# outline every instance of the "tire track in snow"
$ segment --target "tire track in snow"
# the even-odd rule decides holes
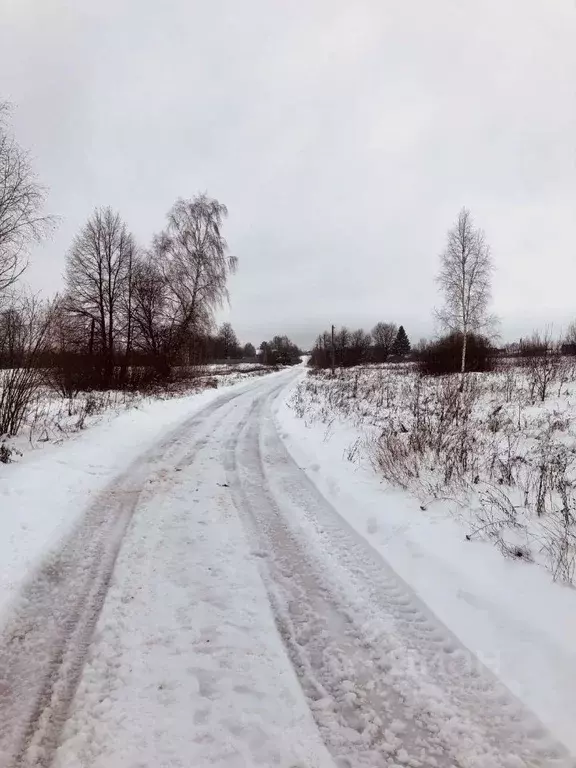
[[[62,544],[46,558],[24,587],[0,631],[0,767],[5,768],[45,768],[50,765],[68,712],[99,615],[106,596],[123,538],[142,496],[148,498],[162,490],[162,482],[167,470],[177,470],[192,461],[194,455],[228,414],[241,393],[228,393],[207,406],[172,432],[156,447],[144,455],[97,497]]]
[[[234,498],[262,559],[261,570],[281,634],[323,738],[340,765],[361,768],[402,765],[444,768],[539,768],[575,764],[502,684],[444,627],[374,551],[340,517],[292,460],[273,426],[269,402],[260,401],[230,436],[224,457]]]

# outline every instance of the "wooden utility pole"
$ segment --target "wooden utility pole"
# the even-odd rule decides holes
[[[335,338],[334,340],[335,332],[335,327],[333,324],[331,327],[331,366],[332,376],[335,377]]]

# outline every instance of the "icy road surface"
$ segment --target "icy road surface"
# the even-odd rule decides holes
[[[285,768],[410,766],[428,768],[539,768],[575,764],[530,713],[465,649],[363,538],[340,517],[286,451],[272,416],[272,405],[297,373],[290,370],[226,392],[180,425],[100,494],[65,541],[30,578],[9,615],[5,615],[0,642],[0,763],[1,767],[120,768],[281,766]]]

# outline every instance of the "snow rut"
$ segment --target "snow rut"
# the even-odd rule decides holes
[[[0,768],[45,768],[51,764],[101,608],[107,593],[116,560],[124,535],[141,498],[149,499],[155,492],[156,480],[164,476],[167,468],[178,468],[187,464],[229,412],[229,406],[241,393],[221,397],[178,428],[153,451],[144,456],[106,490],[89,508],[77,526],[57,550],[52,553],[28,582],[0,632]]]
[[[289,456],[274,427],[269,401],[260,400],[227,442],[226,465],[239,514],[243,515],[262,560],[261,570],[280,631],[323,738],[340,766],[356,768],[390,766],[484,768],[536,768],[574,765],[563,749],[555,744],[542,727],[427,609],[379,556],[343,521]]]

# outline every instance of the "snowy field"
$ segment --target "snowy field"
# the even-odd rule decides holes
[[[411,366],[371,366],[338,371],[335,380],[323,372],[311,373],[295,392],[292,403],[298,415],[307,423],[322,422],[328,435],[334,425],[343,422],[358,431],[346,454],[350,461],[369,463],[390,487],[405,488],[417,497],[424,511],[441,503],[449,506],[471,540],[488,539],[507,557],[534,562],[549,569],[555,581],[574,582],[576,563],[576,368],[571,358],[565,358],[555,369],[543,370],[504,364],[499,372],[469,375],[463,396],[458,393],[459,377],[420,377]]]
[[[571,493],[576,439],[576,389],[572,377],[554,384],[543,402],[533,403],[526,374],[517,369],[474,377],[477,394],[471,406],[469,466],[446,481],[445,454],[435,453],[426,444],[408,460],[406,445],[418,411],[414,403],[438,402],[442,381],[418,380],[410,368],[371,366],[339,372],[333,381],[328,375],[309,373],[296,384],[290,397],[279,408],[277,416],[291,454],[340,514],[380,553],[459,639],[557,734],[575,752],[576,693],[572,682],[576,677],[576,591],[562,581],[550,556],[545,527],[562,509],[562,492]],[[549,456],[566,459],[564,476],[571,479],[566,490],[549,484],[543,497],[544,508],[538,516],[538,481]],[[389,439],[398,461],[386,479],[381,462],[383,443]],[[512,520],[492,500],[505,496],[515,509]],[[454,437],[446,428],[442,433],[448,452]],[[429,416],[433,436],[440,414]],[[390,472],[390,455],[386,452],[386,473]],[[516,555],[513,547],[521,545],[524,555]]]

